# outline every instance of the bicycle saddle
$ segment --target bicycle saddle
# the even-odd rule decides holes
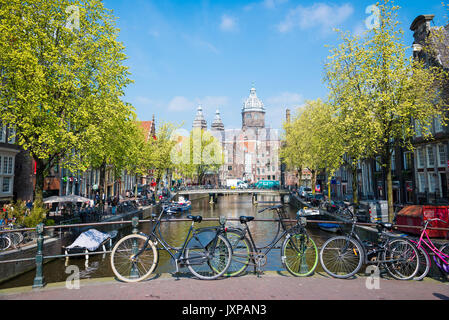
[[[377,222],[376,224],[379,228],[388,229],[386,230],[391,230],[393,228],[393,224],[391,223],[381,222]]]
[[[254,217],[248,216],[241,216],[240,218],[240,222],[242,223],[246,223],[254,220]]]
[[[196,222],[200,223],[202,220],[203,219],[202,216],[193,216],[189,215],[188,217],[187,215],[187,218],[193,220],[195,222]]]

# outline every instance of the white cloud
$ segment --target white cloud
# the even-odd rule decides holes
[[[198,105],[202,105],[204,111],[209,111],[215,113],[216,108],[221,109],[225,106],[227,106],[229,102],[229,98],[224,96],[207,96],[200,98],[189,99],[183,96],[176,96],[169,102],[168,107],[168,111],[187,111],[194,112],[198,106]]]
[[[185,34],[184,33],[183,37],[185,40],[193,46],[194,46],[198,48],[206,50],[216,54],[219,54],[220,52],[212,43],[208,42],[197,37],[192,36]]]
[[[195,107],[195,103],[182,96],[176,96],[169,102],[168,106],[168,110],[171,111],[182,111],[191,110]]]
[[[330,31],[342,23],[353,14],[354,10],[351,4],[335,5],[330,5],[323,3],[316,3],[308,7],[305,7],[300,5],[294,9],[291,10],[286,17],[278,26],[278,30],[283,33],[291,30],[296,27],[298,27],[302,30],[314,28],[319,29],[325,33]]]
[[[236,31],[238,28],[236,19],[227,15],[223,15],[221,19],[220,29],[223,31]]]
[[[268,8],[269,9],[273,9],[277,7],[277,6],[282,4],[288,2],[288,0],[264,0],[263,3],[264,7]]]
[[[296,107],[304,103],[304,97],[300,94],[298,93],[284,92],[280,94],[266,99],[267,103],[268,106],[281,107]]]

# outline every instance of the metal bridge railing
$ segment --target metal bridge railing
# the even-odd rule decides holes
[[[139,220],[138,217],[134,217],[130,220],[126,221],[119,221],[77,224],[52,226],[44,226],[43,224],[39,224],[36,228],[26,228],[0,231],[0,235],[15,232],[19,232],[36,231],[37,235],[37,251],[35,257],[19,259],[4,260],[0,262],[0,264],[20,262],[35,260],[36,264],[36,273],[33,284],[33,288],[41,288],[45,286],[43,274],[43,259],[66,258],[80,256],[89,256],[110,253],[111,251],[92,252],[72,254],[65,254],[44,256],[43,252],[44,246],[44,236],[45,230],[64,229],[83,227],[91,227],[113,225],[124,225],[128,224],[133,226],[133,233],[137,233],[139,224],[142,223],[151,223],[155,221],[155,219],[145,219]],[[321,223],[346,224],[352,224],[352,221],[329,221],[308,219],[307,223]],[[161,222],[164,223],[191,222],[191,219],[184,219],[162,219]],[[252,221],[256,222],[278,222],[279,219],[259,218]],[[394,228],[403,227],[421,229],[424,227],[420,226],[394,225]],[[220,218],[203,218],[202,222],[218,222]],[[356,225],[369,227],[376,226],[376,223],[356,223]],[[428,227],[429,230],[436,230],[449,231],[449,228],[440,228]],[[291,223],[297,222],[297,219],[283,219],[284,222]],[[227,218],[227,221],[236,222],[241,220],[238,218]]]

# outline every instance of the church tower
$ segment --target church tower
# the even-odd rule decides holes
[[[254,84],[250,91],[250,95],[243,105],[242,112],[242,129],[253,128],[261,128],[259,129],[265,128],[265,109],[263,104],[261,100],[257,96],[256,90]]]
[[[199,128],[203,130],[207,130],[207,123],[204,117],[203,113],[202,106],[200,105],[197,110],[197,114],[193,122],[193,128]]]

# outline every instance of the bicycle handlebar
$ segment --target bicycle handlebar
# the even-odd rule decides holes
[[[268,210],[276,210],[283,207],[283,205],[276,205],[276,206],[264,208],[264,209],[258,211],[258,213],[262,213]]]
[[[438,218],[434,218],[430,219],[427,219],[426,221],[426,225],[433,221],[439,221],[444,223],[447,224],[448,222]]]

